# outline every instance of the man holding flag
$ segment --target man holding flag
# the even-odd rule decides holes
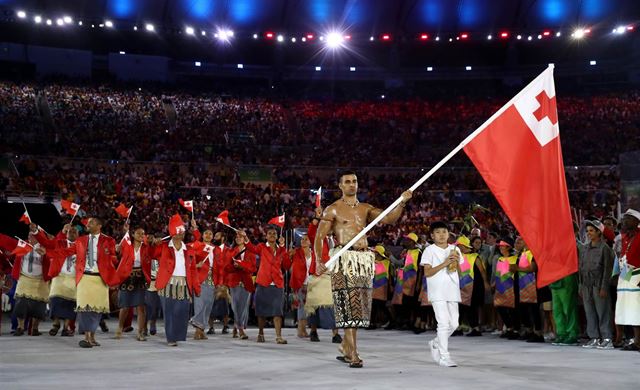
[[[375,256],[368,248],[367,238],[363,236],[353,245],[354,249],[346,251],[337,261],[331,277],[336,326],[345,329],[345,336],[340,349],[342,355],[337,358],[347,363],[353,368],[362,368],[362,361],[358,355],[356,342],[357,328],[369,326],[371,303],[372,280],[375,273]],[[356,174],[351,171],[345,171],[339,175],[339,185],[343,197],[325,209],[314,242],[314,251],[316,255],[316,264],[317,274],[327,270],[324,263],[320,261],[325,237],[333,231],[339,245],[330,251],[332,258],[338,250],[362,231],[366,224],[379,216],[382,210],[357,200],[358,180]],[[402,194],[402,202],[389,213],[381,222],[388,224],[394,223],[400,218],[406,203],[412,196],[412,191],[407,191]]]

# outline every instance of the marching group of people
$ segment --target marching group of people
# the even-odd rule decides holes
[[[131,309],[136,309],[138,325],[136,340],[143,341],[156,333],[155,323],[161,309],[168,346],[186,340],[189,327],[194,327],[194,340],[207,339],[206,333],[213,333],[212,314],[224,319],[225,333],[231,311],[233,315],[233,338],[246,339],[250,307],[254,309],[258,328],[257,342],[266,342],[264,328],[272,318],[277,344],[288,344],[282,333],[286,289],[293,291],[299,337],[319,341],[318,328],[332,329],[332,342],[341,344],[338,358],[353,367],[363,366],[356,348],[356,328],[363,327],[373,329],[387,322],[386,329],[410,329],[420,334],[437,323],[437,337],[429,343],[433,359],[442,366],[456,366],[448,351],[448,338],[468,330],[467,336],[481,336],[484,330],[496,329],[504,339],[545,342],[543,331],[555,329],[555,345],[577,345],[581,331],[578,304],[584,307],[588,340],[585,348],[640,350],[640,212],[629,209],[620,224],[612,217],[585,220],[587,243],[578,241],[579,272],[554,283],[548,288],[536,288],[536,259],[522,238],[501,237],[476,227],[465,235],[454,235],[447,223],[438,220],[430,225],[430,240],[412,233],[403,236],[401,252],[394,254],[381,243],[367,242],[341,256],[340,264],[328,271],[325,262],[358,231],[350,229],[345,214],[363,212],[367,221],[378,212],[358,202],[354,191],[347,193],[350,174],[339,184],[344,196],[324,211],[319,208],[297,248],[288,249],[276,226],[265,229],[266,242],[254,244],[244,231],[226,226],[221,230],[200,232],[195,219],[191,220],[189,241],[183,218],[177,214],[170,218],[167,237],[161,238],[145,233],[144,227],[124,225],[124,236],[119,242],[101,232],[105,222],[101,217],[88,218],[87,234],[80,236],[77,226],[68,224],[54,237],[32,222],[27,243],[1,235],[0,247],[7,252],[24,245],[26,249],[13,257],[11,276],[15,283],[13,315],[18,319],[13,335],[40,335],[39,323],[46,319],[47,310],[53,322],[49,335],[74,336],[74,329],[85,337],[78,342],[81,348],[99,347],[95,331],[110,310],[110,289],[118,288],[119,325],[114,337],[121,338]],[[383,222],[392,224],[402,215],[403,203]],[[405,203],[412,196],[403,194]],[[345,339],[338,332],[343,327]]]

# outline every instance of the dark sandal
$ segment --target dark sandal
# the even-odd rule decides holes
[[[363,366],[363,361],[359,360],[360,361],[356,361],[349,363],[349,367],[352,368],[362,368]]]
[[[337,360],[342,362],[345,363],[351,363],[351,361],[345,356],[336,356],[336,358]]]

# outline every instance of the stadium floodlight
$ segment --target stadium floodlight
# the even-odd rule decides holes
[[[590,29],[576,28],[574,31],[571,35],[574,39],[581,39],[585,37],[589,32],[590,34]]]
[[[325,44],[327,48],[331,49],[335,49],[339,48],[343,46],[344,40],[343,34],[340,33],[335,31],[331,31],[333,32],[329,32],[326,36]]]
[[[34,17],[34,21],[36,24],[40,24],[42,21],[42,17],[38,15]]]
[[[113,22],[110,20],[106,20],[104,23],[105,26],[109,28],[113,28],[114,26]]]
[[[258,39],[258,34],[253,33],[255,34],[253,34],[253,39]]]
[[[356,71],[356,67],[353,66],[349,68],[350,72],[355,72]]]
[[[277,37],[277,41],[279,42],[283,42],[284,40],[284,36],[282,35],[278,35]]]
[[[70,24],[74,21],[73,20],[70,16],[64,16],[63,18],[63,22],[66,24]]]
[[[195,67],[201,67],[201,65],[202,65],[200,61],[195,61],[194,63]]]
[[[244,65],[240,63],[238,64],[237,65],[237,69],[244,69]]]
[[[428,68],[427,66],[427,71],[429,72],[433,71],[433,67],[429,66]]]
[[[292,37],[291,40],[292,43],[296,43],[297,39],[294,37]]]
[[[47,19],[46,22],[47,25],[50,26],[54,23],[53,22],[51,19]]]
[[[488,35],[487,38],[487,40],[492,40],[493,36],[492,38],[492,35]]]
[[[62,18],[58,18],[57,20],[56,18],[56,24],[59,26],[63,26],[64,24],[64,20]]]
[[[589,66],[593,66],[597,65],[597,61],[595,60],[591,60],[589,64],[591,65]]]
[[[315,66],[315,70],[316,72],[320,72],[322,70],[321,66]]]
[[[187,26],[185,29],[185,33],[188,35],[193,35],[191,36],[195,35],[195,31],[193,27]]]
[[[231,30],[223,28],[218,28],[216,33],[214,35],[218,40],[224,43],[228,43],[234,35],[234,32]]]
[[[472,66],[467,66],[465,67],[466,71],[471,71],[472,70]]]
[[[156,31],[155,30],[155,26],[152,24],[148,23],[145,25],[145,29],[150,32]]]
[[[16,12],[17,17],[21,19],[25,19],[27,16],[26,12],[21,10],[20,10]]]
[[[206,31],[204,30],[202,30],[201,33],[202,36],[206,36]]]

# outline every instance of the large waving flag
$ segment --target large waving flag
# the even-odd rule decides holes
[[[539,269],[537,277],[538,286],[542,287],[577,271],[577,255],[560,142],[555,90],[553,78],[553,67],[550,66],[478,129],[463,149],[481,174],[497,200],[533,253]]]

